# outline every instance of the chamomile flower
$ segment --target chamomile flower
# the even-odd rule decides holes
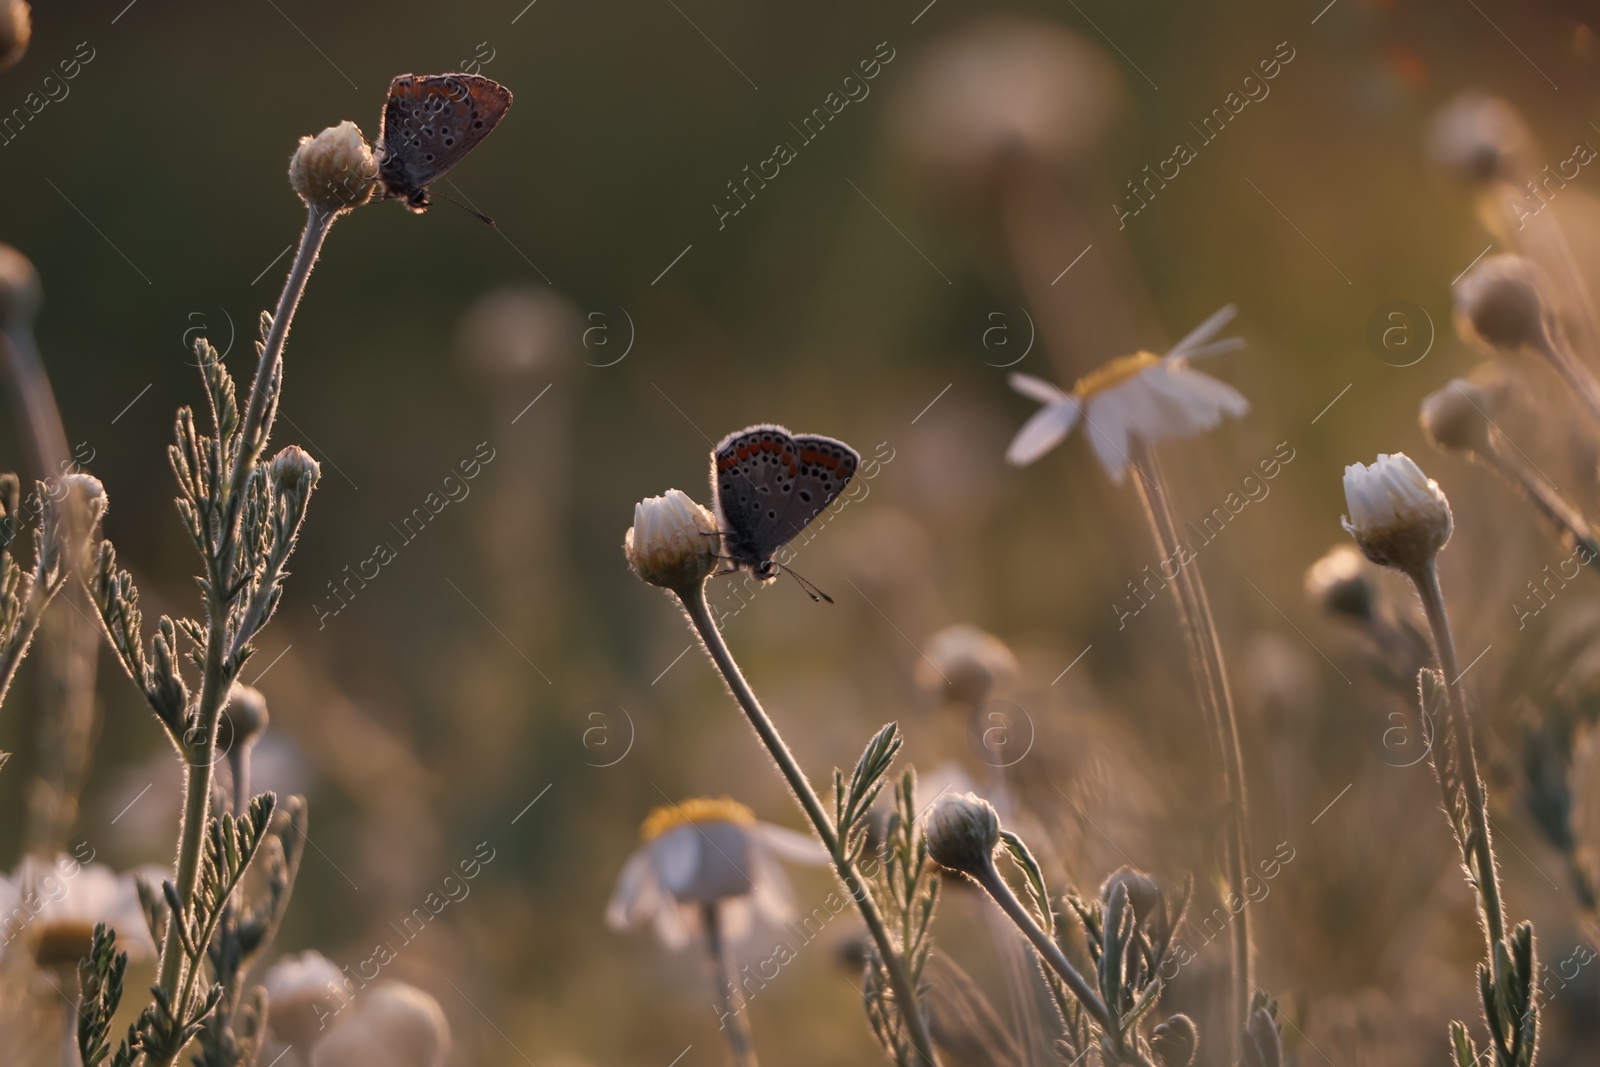
[[[13,877],[0,876],[0,952],[8,952],[20,946],[32,954],[37,965],[72,968],[89,953],[96,924],[104,924],[116,932],[118,951],[127,951],[131,960],[151,959],[156,951],[140,904],[134,874],[119,874],[103,863],[82,864],[64,854],[51,860],[25,856]],[[153,869],[147,872],[157,884],[168,872]]]
[[[641,826],[642,843],[625,865],[606,913],[607,922],[615,930],[635,929],[651,922],[664,945],[675,950],[684,947],[700,928],[702,911],[714,907],[724,937],[735,940],[750,931],[752,912],[768,922],[782,922],[791,912],[790,884],[774,857],[812,865],[826,864],[828,857],[820,845],[805,835],[756,820],[749,808],[729,798],[701,797],[654,809]]]
[[[1015,390],[1046,405],[1021,428],[1008,449],[1006,460],[1017,467],[1032,464],[1067,436],[1082,417],[1095,454],[1114,482],[1121,484],[1130,461],[1128,451],[1131,436],[1148,443],[1193,436],[1220,423],[1224,415],[1239,417],[1248,411],[1248,400],[1233,387],[1189,368],[1190,360],[1243,348],[1243,338],[1212,339],[1237,313],[1231,304],[1216,312],[1163,357],[1144,351],[1115,359],[1078,380],[1069,393],[1036,377],[1015,373],[1009,379]]]

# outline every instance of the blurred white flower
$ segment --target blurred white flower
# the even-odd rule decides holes
[[[353,1017],[324,1035],[311,1049],[310,1067],[443,1067],[452,1043],[448,1023],[437,1001],[426,992],[404,983],[391,981],[380,984],[361,996]]]
[[[1112,480],[1120,485],[1130,460],[1127,452],[1130,435],[1149,443],[1193,436],[1220,423],[1224,415],[1239,417],[1249,410],[1248,400],[1232,387],[1189,368],[1190,360],[1243,348],[1243,338],[1210,339],[1233,318],[1237,310],[1231,304],[1216,312],[1162,358],[1145,351],[1113,360],[1076,382],[1070,394],[1043,380],[1014,372],[1009,379],[1014,389],[1046,405],[1019,430],[1007,452],[1007,461],[1018,466],[1030,465],[1061,441],[1083,417],[1095,453]]]
[[[38,966],[73,966],[90,952],[95,925],[103,923],[116,932],[118,949],[135,961],[154,958],[155,950],[141,906],[133,872],[119,874],[104,863],[83,864],[64,853],[50,860],[34,856],[24,857],[13,876],[0,876],[0,954],[20,949],[32,954]],[[155,882],[169,874],[165,870],[149,872]]]
[[[1429,564],[1451,536],[1453,521],[1448,502],[1436,482],[1428,478],[1405,453],[1380,454],[1370,467],[1359,463],[1345,467],[1344,486],[1349,514],[1341,523],[1371,561],[1411,573]]]
[[[701,797],[653,810],[640,828],[643,843],[625,865],[606,911],[607,924],[617,930],[637,929],[649,921],[667,948],[682,949],[699,926],[701,909],[715,905],[724,937],[734,941],[750,932],[752,911],[767,922],[780,923],[792,913],[790,884],[774,857],[817,866],[828,862],[825,850],[812,838],[776,825],[758,822],[748,808],[731,799]]]
[[[336,965],[316,951],[309,950],[301,954],[286,956],[276,962],[265,974],[262,983],[268,995],[268,1025],[274,1035],[286,1043],[301,1049],[308,1048],[336,1022],[338,1017],[352,1000],[349,981]]]

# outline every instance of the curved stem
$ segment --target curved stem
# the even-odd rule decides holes
[[[1470,722],[1458,686],[1460,671],[1435,563],[1431,561],[1410,576],[1417,588],[1433,634],[1439,663],[1444,680],[1456,765],[1466,797],[1472,839],[1469,845],[1476,854],[1478,870],[1475,882],[1484,918],[1491,966],[1497,957],[1495,946],[1505,938],[1503,907],[1487,817],[1484,785],[1477,766]]]
[[[712,962],[716,1001],[721,1027],[727,1036],[735,1067],[758,1067],[749,1029],[741,1010],[735,1010],[731,1004],[732,985],[725,947],[721,934],[720,917],[717,903],[703,904],[701,914],[706,936],[708,954]]]
[[[702,582],[681,590],[675,590],[712,660],[785,779],[817,835],[829,853],[834,866],[867,926],[888,975],[899,1013],[918,1059],[929,1067],[937,1067],[930,1034],[902,954],[894,944],[873,896],[844,850],[821,801],[793,755],[747,683],[710,614]]]

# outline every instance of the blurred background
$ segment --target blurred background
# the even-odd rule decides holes
[[[1124,862],[1175,885],[1194,871],[1201,910],[1214,906],[1216,804],[1171,598],[1124,619],[1129,589],[1157,559],[1130,487],[1111,484],[1080,436],[1024,471],[1003,464],[1006,443],[1037,406],[1007,388],[1012,369],[1066,384],[1111,357],[1165,346],[1228,302],[1249,345],[1206,366],[1251,399],[1248,416],[1163,451],[1179,521],[1202,518],[1275,454],[1282,470],[1200,555],[1239,698],[1261,858],[1283,843],[1294,855],[1256,910],[1262,986],[1282,998],[1290,1053],[1301,1064],[1444,1063],[1446,1020],[1474,1016],[1472,910],[1425,762],[1404,766],[1378,739],[1401,700],[1301,591],[1306,568],[1340,540],[1342,465],[1403,449],[1439,480],[1456,509],[1457,537],[1442,559],[1463,662],[1487,650],[1467,682],[1492,724],[1481,738],[1513,916],[1535,919],[1547,961],[1599,936],[1529,803],[1515,694],[1551,680],[1539,657],[1596,591],[1578,583],[1520,631],[1514,600],[1566,555],[1487,471],[1430,449],[1416,423],[1420,398],[1479,363],[1451,327],[1451,283],[1483,252],[1514,247],[1429,139],[1437,111],[1466,89],[1503,97],[1523,117],[1535,172],[1600,143],[1600,60],[1590,4],[1327,2],[972,4],[952,0],[752,6],[697,0],[322,4],[97,0],[36,8],[29,54],[0,78],[1,116],[77,57],[66,93],[3,134],[4,239],[34,260],[46,292],[37,335],[75,454],[108,488],[106,531],[140,584],[147,615],[196,611],[193,555],[175,515],[165,453],[176,407],[202,401],[189,343],[203,332],[245,377],[259,313],[275,301],[304,212],[284,179],[296,138],[349,118],[373,138],[389,78],[400,72],[477,71],[516,94],[507,120],[435,189],[495,217],[493,230],[442,200],[419,218],[390,203],[359,209],[335,227],[293,328],[277,442],[302,444],[324,470],[280,612],[243,675],[267,695],[273,726],[255,755],[258,785],[309,797],[310,839],[278,953],[315,949],[353,970],[464,860],[493,856],[457,900],[383,970],[436,996],[452,1026],[455,1064],[712,1064],[725,1060],[699,956],[605,927],[603,905],[651,807],[690,795],[733,795],[767,821],[802,829],[798,813],[670,601],[630,576],[619,549],[635,500],[676,486],[707,503],[707,452],[721,435],[760,420],[843,438],[878,464],[798,563],[837,603],[816,606],[787,580],[764,590],[726,626],[733,650],[814,779],[853,762],[873,729],[898,718],[918,769],[960,765],[975,782],[1003,777],[1055,880],[1087,894]],[[139,695],[102,649],[92,764],[67,840],[120,869],[171,861],[180,768]],[[749,1019],[768,1064],[879,1062],[848,956],[857,921],[844,915],[752,1000]],[[1025,755],[994,768],[966,718],[916,682],[930,636],[960,622],[994,633],[1016,654],[1003,709]],[[1596,504],[1593,433],[1578,431],[1549,372],[1516,365],[1524,399],[1505,429],[1586,508]],[[45,713],[36,657],[0,717],[0,866],[19,857]],[[1547,1006],[1542,1063],[1594,1062],[1600,983],[1588,968]],[[941,948],[1005,1001],[978,900],[952,887],[937,925]],[[1585,164],[1550,202],[1576,246],[1600,254],[1600,170]],[[1218,943],[1174,982],[1168,1002],[1201,1022],[1203,1063],[1222,1063],[1206,1013],[1226,959]],[[1372,322],[1403,300],[1408,349],[1372,343]],[[823,872],[794,873],[802,914],[833,888]],[[380,541],[399,549],[375,580],[345,584]],[[396,530],[432,493],[450,498],[417,535]],[[738,187],[780,143],[794,152],[775,178]],[[1174,179],[1145,183],[1181,141],[1195,152]],[[20,440],[0,434],[0,469],[25,467]],[[757,930],[740,959],[767,959],[776,935]]]

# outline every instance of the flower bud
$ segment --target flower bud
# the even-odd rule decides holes
[[[278,495],[296,495],[311,490],[320,477],[320,466],[305,450],[295,445],[289,445],[275,455],[269,463],[269,474]]]
[[[1544,296],[1548,287],[1541,271],[1531,260],[1515,255],[1494,255],[1484,259],[1455,285],[1456,327],[1463,338],[1502,352],[1513,353],[1525,347],[1542,352],[1549,348],[1549,306]]]
[[[438,1002],[426,992],[405,983],[390,981],[381,984],[365,995],[360,1004],[356,1022],[362,1025],[397,1067],[441,1067],[450,1052],[451,1038],[447,1021]],[[323,1058],[313,1053],[313,1064],[343,1064],[344,1060]]]
[[[994,807],[986,800],[971,792],[964,794],[945,794],[937,800],[926,821],[925,835],[930,857],[938,864],[952,870],[976,876],[992,870],[994,850],[999,843],[1000,823]]]
[[[313,949],[298,956],[286,956],[268,970],[263,980],[268,997],[268,1025],[276,1036],[300,1049],[307,1049],[338,1020],[334,1018],[348,1007],[352,998],[348,980],[337,966]]]
[[[31,37],[31,9],[24,0],[0,0],[0,70],[7,69],[20,60],[27,50]]]
[[[233,742],[236,747],[250,744],[264,732],[270,721],[266,700],[260,691],[246,684],[237,682],[231,687],[225,714],[233,730]]]
[[[1133,908],[1136,922],[1141,925],[1155,924],[1164,918],[1165,898],[1160,886],[1149,875],[1130,866],[1124,866],[1112,873],[1102,885],[1099,895],[1102,903],[1108,905],[1114,892],[1119,886],[1124,888],[1129,903]]]
[[[1369,560],[1413,575],[1430,565],[1453,531],[1453,520],[1447,500],[1435,481],[1428,479],[1412,460],[1402,453],[1380,454],[1370,467],[1358,463],[1345,467],[1344,488],[1350,515],[1341,522]]]
[[[42,299],[40,282],[36,271],[29,259],[10,245],[0,244],[0,329],[8,330],[30,326],[37,313]]]
[[[369,202],[375,191],[378,172],[376,160],[359,127],[347,119],[337,126],[329,127],[314,137],[302,137],[289,167],[290,182],[294,190],[310,207],[336,213]]]
[[[1494,452],[1489,435],[1496,399],[1492,392],[1466,379],[1457,378],[1424,398],[1419,415],[1420,424],[1434,444],[1443,450],[1464,452],[1470,455],[1489,456]]]
[[[1370,622],[1374,616],[1376,593],[1368,576],[1360,553],[1346,543],[1330,549],[1306,571],[1305,589],[1308,600],[1314,605],[1331,614],[1349,616],[1360,622]]]
[[[1018,667],[1014,654],[999,638],[969,625],[962,624],[948,627],[938,632],[928,641],[924,657],[917,663],[916,680],[925,690],[941,694],[948,702],[972,706],[981,705],[996,688],[1016,675]]]
[[[673,590],[683,590],[698,584],[716,568],[719,539],[714,515],[680,490],[670,489],[665,495],[645,499],[636,504],[633,525],[625,534],[624,555],[635,573],[646,582]]]
[[[1169,1018],[1152,1030],[1151,1047],[1162,1067],[1188,1067],[1194,1060],[1198,1043],[1198,1033],[1194,1023],[1188,1016],[1180,1013]]]

